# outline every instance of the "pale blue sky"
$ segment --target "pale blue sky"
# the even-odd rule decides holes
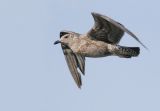
[[[0,111],[160,111],[160,49],[159,51],[160,32],[159,28],[160,22],[160,1],[158,0],[88,0],[1,0],[0,3],[0,79]],[[123,24],[138,36],[141,41],[149,48],[149,51],[146,50],[132,38],[126,34],[120,43],[121,45],[138,46],[141,48],[141,53],[138,58],[126,59],[115,57],[108,57],[95,59],[87,58],[86,63],[86,74],[83,78],[83,85],[81,90],[78,89],[71,76],[65,61],[60,45],[54,46],[53,42],[59,38],[59,32],[65,29],[83,33],[87,32],[93,25],[93,19],[90,13],[94,11],[109,16]]]

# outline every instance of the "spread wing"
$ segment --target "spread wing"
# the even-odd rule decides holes
[[[69,47],[62,45],[61,44],[63,52],[65,56],[66,61],[72,76],[74,79],[74,80],[79,88],[80,88],[82,84],[81,77],[80,73],[78,71],[78,67],[82,73],[83,74],[85,74],[85,57],[78,55],[77,55],[74,53],[73,52]]]
[[[140,43],[143,47],[147,49],[147,48],[135,35],[121,24],[110,18],[106,16],[96,13],[92,13],[92,15],[94,19],[95,23],[93,28],[87,33],[92,39],[95,39],[109,43],[116,44],[118,43],[124,34],[124,32],[128,33],[130,35]]]

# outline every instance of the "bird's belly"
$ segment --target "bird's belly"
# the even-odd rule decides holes
[[[85,45],[81,47],[80,48],[79,50],[80,54],[86,57],[104,57],[110,55],[110,53],[108,51],[106,46],[102,46],[101,44],[101,46],[92,44],[92,45],[85,46]]]

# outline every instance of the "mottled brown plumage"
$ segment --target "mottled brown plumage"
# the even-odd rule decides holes
[[[129,58],[138,56],[140,51],[140,47],[131,47],[119,46],[118,44],[125,32],[127,33],[137,40],[144,48],[147,48],[135,35],[121,24],[110,18],[106,16],[96,13],[92,13],[92,15],[95,21],[95,23],[93,27],[88,33],[84,34],[79,34],[74,32],[68,31],[61,31],[60,34],[60,40],[56,41],[55,44],[60,43],[61,43],[62,49],[70,71],[78,87],[80,88],[82,84],[81,77],[80,73],[79,73],[78,69],[80,70],[82,74],[85,74],[85,57],[103,57],[113,55],[125,58]]]

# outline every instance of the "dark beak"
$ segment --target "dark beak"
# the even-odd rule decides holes
[[[57,43],[61,43],[62,42],[58,40],[54,42],[54,45],[59,44]]]

